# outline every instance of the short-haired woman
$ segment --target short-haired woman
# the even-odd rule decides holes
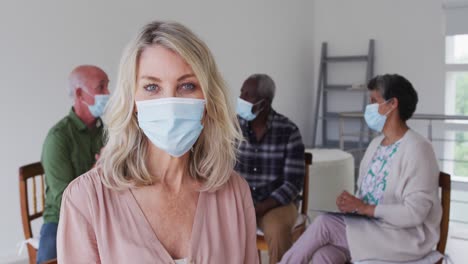
[[[281,263],[308,263],[311,259],[313,264],[331,263],[336,264],[366,260],[400,262],[419,260],[429,254],[435,247],[439,239],[439,226],[442,212],[438,194],[439,167],[431,143],[407,126],[407,121],[415,111],[418,100],[417,94],[411,83],[402,76],[386,74],[372,79],[368,84],[371,104],[366,107],[365,120],[370,128],[384,134],[372,140],[361,162],[356,197],[344,191],[336,200],[337,207],[344,213],[356,213],[367,217],[344,216],[328,214],[318,216],[302,236],[284,256]]]

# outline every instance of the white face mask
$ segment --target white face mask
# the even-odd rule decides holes
[[[103,114],[106,106],[109,100],[110,96],[109,94],[95,94],[94,97],[95,103],[92,105],[90,105],[83,101],[88,107],[89,110],[92,116],[96,118],[101,117]],[[90,96],[92,96],[91,94],[85,91],[84,92]]]
[[[203,128],[201,122],[205,107],[205,99],[180,98],[172,97],[167,98],[139,101],[136,102],[138,113],[138,122],[140,127],[151,142],[157,147],[163,150],[172,156],[179,157],[186,153],[196,142]]]
[[[263,99],[254,104],[251,103],[239,97],[238,99],[237,97],[237,105],[236,110],[238,115],[242,118],[248,121],[250,121],[254,120],[257,116],[263,109],[263,108],[259,110],[255,113],[252,112],[254,106],[263,102]]]
[[[376,103],[372,104],[367,105],[365,110],[364,117],[367,124],[369,128],[378,132],[382,132],[384,126],[386,122],[387,116],[393,109],[389,110],[386,114],[382,115],[378,112],[380,104]],[[389,100],[388,100],[381,104],[386,104]]]

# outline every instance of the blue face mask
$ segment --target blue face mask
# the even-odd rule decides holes
[[[178,98],[172,97],[167,98],[139,101],[136,102],[138,113],[138,122],[140,127],[151,142],[158,148],[163,150],[174,157],[180,157],[193,147],[199,136],[203,128],[201,122],[205,107],[205,100],[188,98]]]
[[[378,110],[379,110],[379,105],[381,104],[375,103],[367,105],[365,110],[364,117],[367,124],[369,128],[378,132],[382,132],[384,126],[387,119],[387,115],[393,110],[389,110],[385,115],[381,115]],[[382,104],[389,102],[387,101]]]
[[[106,94],[101,94],[97,95],[94,95],[95,102],[94,105],[89,105],[88,103],[88,108],[93,117],[97,118],[102,116],[102,115],[104,112],[106,106],[109,99],[110,95]]]
[[[254,104],[240,98],[237,98],[237,105],[236,110],[238,115],[243,119],[250,121],[254,120],[257,116],[260,111],[261,113],[261,110],[260,110],[255,113],[252,112],[253,106],[254,108]],[[255,104],[255,105],[260,103],[264,100],[263,99],[259,101]]]

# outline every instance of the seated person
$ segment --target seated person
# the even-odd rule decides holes
[[[291,232],[298,214],[295,202],[302,187],[305,173],[304,150],[300,132],[296,125],[286,117],[274,111],[272,107],[275,91],[275,84],[269,76],[264,74],[253,74],[243,84],[238,102],[237,111],[244,139],[240,144],[236,171],[247,180],[250,186],[254,202],[258,225],[263,230],[268,247],[270,263],[277,263],[292,244],[292,236]]]
[[[336,200],[337,207],[344,213],[356,213],[366,217],[344,216],[325,214],[317,217],[295,244],[284,256],[280,263],[308,263],[311,259],[313,264],[330,263],[337,264],[351,261],[376,260],[394,262],[402,262],[418,260],[429,254],[435,247],[439,239],[439,228],[442,212],[440,201],[438,195],[439,168],[431,143],[422,136],[408,127],[407,121],[415,112],[418,99],[417,93],[410,82],[402,76],[388,74],[371,79],[368,85],[371,104],[366,107],[365,120],[370,128],[383,134],[371,142],[361,162],[356,197],[344,191]]]
[[[203,42],[187,28],[177,23],[156,21],[145,26],[135,40],[130,43],[122,58],[115,92],[111,98],[104,119],[106,126],[107,143],[95,168],[71,183],[64,193],[58,236],[58,262],[62,264],[73,263],[189,263],[257,263],[255,212],[247,182],[233,171],[236,157],[236,143],[241,137],[234,110],[228,104],[227,89],[209,50]]]
[[[56,236],[63,191],[71,181],[92,168],[96,161],[96,156],[100,151],[103,145],[103,131],[100,117],[103,112],[109,95],[108,84],[109,80],[105,72],[96,66],[84,65],[74,68],[69,77],[70,96],[74,99],[74,104],[68,115],[51,128],[45,140],[43,147],[41,163],[45,171],[46,195],[43,215],[44,223],[41,227],[39,248],[37,255],[37,264],[48,260],[56,258]]]

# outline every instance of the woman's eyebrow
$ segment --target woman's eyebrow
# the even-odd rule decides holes
[[[144,79],[157,82],[161,82],[162,81],[158,78],[157,77],[144,75],[145,76],[141,76],[140,79]]]
[[[181,81],[188,78],[194,77],[196,76],[192,73],[193,74],[184,74],[183,76],[179,77],[177,81]]]

